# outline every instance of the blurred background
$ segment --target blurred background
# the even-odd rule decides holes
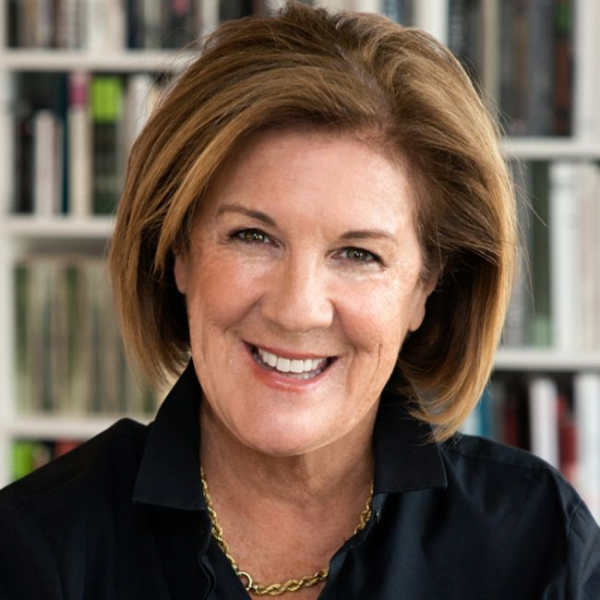
[[[146,388],[126,367],[104,262],[130,146],[166,86],[194,56],[194,42],[225,20],[275,12],[283,3],[277,0],[6,0],[0,4],[0,364],[0,487],[87,440],[124,414],[146,422],[152,419],[163,392]],[[496,115],[505,134],[503,148],[516,182],[523,257],[493,377],[464,430],[533,451],[562,471],[583,496],[600,522],[600,85],[600,2],[591,0],[313,0],[327,7],[380,13],[407,26],[420,26],[448,45],[467,70],[489,109]]]

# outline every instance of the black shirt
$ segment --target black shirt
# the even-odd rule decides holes
[[[384,394],[375,429],[376,470],[372,519],[364,530],[349,541],[331,558],[329,579],[320,596],[324,600],[419,599],[467,600],[600,599],[600,531],[583,502],[557,471],[528,453],[466,435],[440,445],[422,443],[429,428],[405,416],[400,401]],[[212,537],[199,480],[199,435],[198,412],[201,391],[192,368],[188,368],[163,404],[153,425],[144,426],[126,418],[79,448],[0,492],[0,599],[17,600],[249,599]]]

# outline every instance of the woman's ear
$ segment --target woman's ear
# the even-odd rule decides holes
[[[422,281],[420,293],[415,306],[409,325],[409,332],[414,332],[420,327],[424,320],[426,312],[426,303],[428,298],[437,286],[439,279],[439,269],[429,271]]]
[[[182,294],[185,295],[187,291],[189,262],[187,252],[174,251],[174,277],[178,291]]]

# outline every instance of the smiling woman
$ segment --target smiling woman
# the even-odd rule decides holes
[[[228,22],[209,36],[199,57],[184,72],[156,110],[133,149],[110,252],[110,263],[124,336],[132,358],[151,381],[179,377],[150,427],[124,420],[70,454],[0,493],[0,598],[91,599],[234,599],[283,594],[302,600],[487,599],[592,599],[600,588],[600,532],[580,498],[555,470],[528,454],[456,432],[476,404],[489,375],[509,299],[516,253],[514,197],[494,125],[459,62],[433,38],[375,15],[329,12],[292,2],[278,16]]]

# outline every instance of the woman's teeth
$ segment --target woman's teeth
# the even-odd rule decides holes
[[[262,366],[267,366],[279,372],[287,374],[290,376],[304,379],[308,379],[314,377],[323,371],[328,363],[328,358],[306,359],[290,359],[281,357],[257,347],[254,347],[253,354]]]

